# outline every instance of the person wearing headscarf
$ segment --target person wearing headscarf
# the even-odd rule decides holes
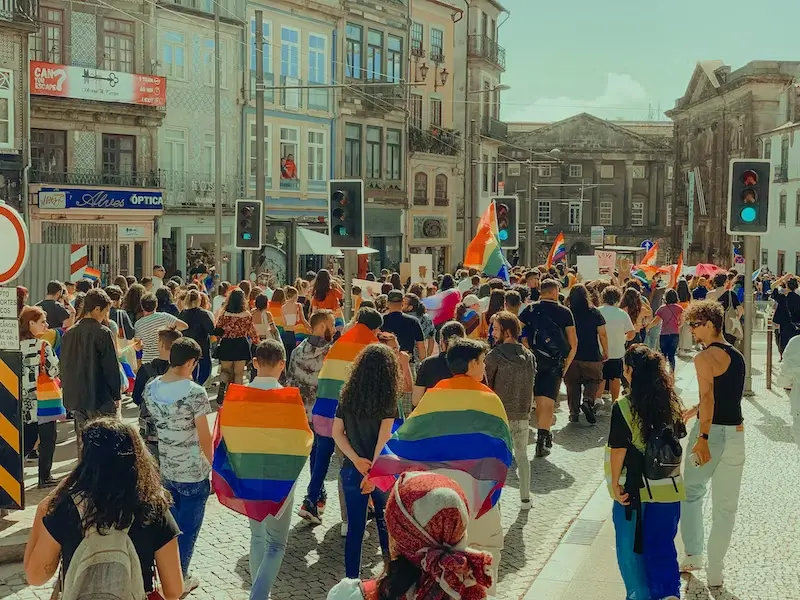
[[[390,537],[390,549],[391,559],[382,575],[375,580],[344,579],[330,590],[327,600],[377,600],[382,597],[403,600],[484,600],[492,583],[491,568],[492,554],[468,548],[467,529],[469,514],[464,493],[454,480],[433,472],[407,472],[402,474],[390,492],[385,509],[386,524]]]

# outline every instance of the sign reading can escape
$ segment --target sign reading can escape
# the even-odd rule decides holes
[[[150,106],[166,106],[166,79],[158,76],[108,71],[98,69],[30,61],[30,94],[109,102],[117,102]]]

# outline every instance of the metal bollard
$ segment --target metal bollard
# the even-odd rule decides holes
[[[769,318],[767,324],[767,339],[766,362],[766,390],[772,390],[772,365],[773,343],[773,323],[771,318]]]

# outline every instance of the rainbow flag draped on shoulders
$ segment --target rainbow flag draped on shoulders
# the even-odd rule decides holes
[[[388,441],[381,455],[370,470],[370,479],[382,490],[390,489],[398,475],[407,471],[435,471],[454,479],[462,488],[467,498],[471,514],[477,518],[492,508],[499,500],[512,458],[512,441],[507,416],[501,400],[490,388],[467,376],[457,376],[442,381],[426,392],[418,406]]]
[[[313,438],[299,389],[290,387],[266,390],[231,383],[226,392],[224,406],[220,408],[214,431],[214,447],[212,485],[220,504],[260,522],[267,516],[275,516],[280,513],[299,476],[311,450]]]
[[[468,246],[464,261],[464,267],[478,269],[490,277],[497,277],[508,281],[510,269],[500,245],[495,204],[492,200],[478,223],[477,233]]]
[[[324,361],[318,379],[317,396],[312,411],[312,423],[316,434],[326,437],[332,437],[332,426],[339,400],[339,395],[354,360],[364,347],[379,340],[369,328],[362,324],[356,324],[353,328],[344,333],[331,347]]]

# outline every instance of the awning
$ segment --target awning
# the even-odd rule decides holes
[[[296,251],[298,255],[316,255],[342,257],[342,253],[337,249],[332,248],[330,244],[329,236],[306,228],[297,227],[297,247]],[[371,248],[362,247],[357,249],[359,255],[377,253],[378,251]]]

